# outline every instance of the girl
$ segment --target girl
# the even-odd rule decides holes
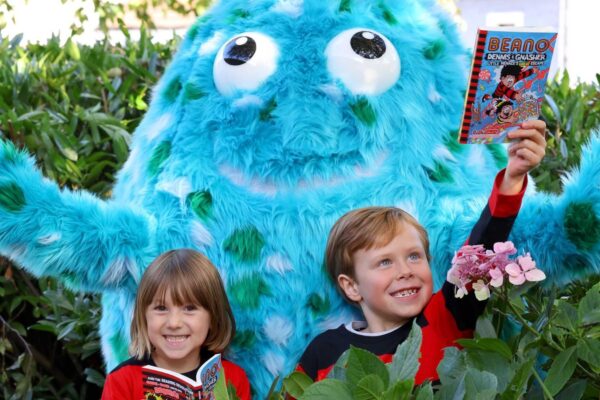
[[[214,353],[222,352],[229,344],[235,334],[235,323],[219,273],[208,259],[196,251],[185,249],[167,251],[154,260],[144,273],[137,293],[131,330],[131,342],[130,353],[134,356],[121,364],[107,376],[101,400],[126,399],[145,399],[144,395],[141,368],[149,364],[181,373],[194,379],[197,368]],[[249,382],[243,370],[233,363],[223,360],[223,367],[227,383],[234,386],[238,397],[242,400],[250,399]]]

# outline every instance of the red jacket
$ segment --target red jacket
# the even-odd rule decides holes
[[[121,364],[116,368],[107,376],[102,395],[102,400],[145,400],[142,375],[142,368],[144,365],[153,364],[151,359],[140,360],[132,358]],[[242,400],[250,400],[251,398],[249,381],[243,369],[235,364],[226,360],[221,360],[225,374],[227,384],[232,384],[235,388],[238,397]]]

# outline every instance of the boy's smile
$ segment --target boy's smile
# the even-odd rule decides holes
[[[392,329],[401,325],[421,312],[431,297],[433,288],[432,277],[425,251],[418,232],[412,225],[404,224],[398,234],[387,244],[382,247],[358,250],[353,257],[354,262],[355,280],[345,275],[340,275],[338,282],[348,297],[359,304],[368,323],[367,332],[380,332]]]
[[[200,306],[192,304],[175,305],[168,291],[163,302],[156,297],[146,310],[146,317],[149,339],[153,347],[152,357],[157,366],[179,372],[189,372],[200,365],[200,349],[207,337],[210,324],[210,315],[207,310]]]

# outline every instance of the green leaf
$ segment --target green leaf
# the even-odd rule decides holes
[[[81,59],[81,55],[79,49],[77,45],[74,41],[69,38],[65,44],[65,48],[67,53],[73,60],[78,61]]]
[[[462,352],[457,347],[448,347],[444,349],[444,356],[437,368],[438,375],[443,386],[453,381],[462,379],[466,373],[467,366],[466,359],[466,353]]]
[[[60,330],[57,336],[57,340],[61,340],[62,339],[71,333],[74,329],[76,327],[77,321],[71,321],[63,327]]]
[[[570,378],[575,370],[577,359],[575,354],[576,346],[572,346],[559,354],[555,359],[551,366],[547,376],[544,382],[545,385],[551,394],[554,395],[559,392]]]
[[[29,327],[30,330],[44,331],[54,333],[56,332],[55,326],[44,323],[37,323],[39,324],[34,324],[30,326]]]
[[[378,376],[382,380],[385,388],[389,384],[390,378],[386,365],[376,356],[371,352],[355,347],[351,346],[349,353],[346,372],[347,381],[351,388],[353,389],[365,376],[373,374]]]
[[[516,371],[505,392],[502,393],[501,400],[515,400],[520,399],[523,394],[527,389],[527,383],[532,374],[535,361],[533,358],[521,363],[517,368]]]
[[[298,400],[330,400],[334,399],[339,400],[353,400],[353,398],[349,386],[345,383],[341,381],[333,379],[325,379],[314,384],[309,387]]]
[[[498,381],[497,388],[500,392],[506,390],[515,373],[515,369],[514,364],[509,362],[506,358],[497,353],[478,349],[474,350],[467,350],[467,367],[488,372],[494,375]]]
[[[434,397],[432,385],[430,382],[426,382],[428,383],[422,385],[418,387],[415,393],[415,400],[433,400]]]
[[[580,400],[583,396],[585,392],[587,385],[587,380],[577,380],[567,387],[554,397],[555,400]]]
[[[410,398],[412,390],[414,385],[414,381],[412,379],[410,380],[395,382],[384,394],[383,392],[382,400],[406,400]]]
[[[600,323],[600,291],[596,285],[590,289],[587,293],[579,303],[578,310],[578,319],[581,325],[587,325]]]
[[[419,367],[419,362],[420,350],[422,339],[422,334],[421,329],[414,319],[411,330],[406,340],[399,345],[392,359],[392,363],[388,365],[390,380],[393,382],[414,379]]]
[[[567,302],[561,299],[556,307],[557,313],[553,321],[555,325],[563,327],[572,332],[576,332],[578,325],[578,310],[574,306]]]
[[[477,320],[476,325],[475,336],[482,338],[497,338],[497,334],[490,318],[486,316],[480,316]]]
[[[588,363],[592,366],[600,367],[600,341],[596,339],[585,338],[578,340],[577,347],[577,356]]]
[[[467,349],[475,349],[493,352],[497,353],[503,357],[508,360],[512,359],[512,351],[505,342],[499,339],[487,338],[481,338],[477,339],[459,339],[455,341],[462,346]]]
[[[353,398],[356,400],[378,400],[385,388],[383,380],[378,376],[374,374],[369,374],[360,379],[353,390]]]
[[[346,381],[346,370],[350,349],[344,351],[341,356],[340,356],[327,376],[328,379],[335,379],[343,381]]]
[[[105,378],[104,375],[95,369],[91,368],[85,368],[84,372],[86,376],[86,381],[94,384],[99,387],[103,387],[105,382]]]
[[[468,369],[465,378],[465,399],[467,400],[471,399],[484,400],[491,400],[495,399],[497,392],[497,378],[491,373],[474,369]]]
[[[292,397],[296,398],[300,397],[309,386],[313,384],[313,380],[308,376],[304,373],[296,371],[286,377],[283,381],[283,386],[286,392],[290,394]]]

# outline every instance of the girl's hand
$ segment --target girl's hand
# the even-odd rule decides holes
[[[523,122],[520,129],[514,130],[508,134],[509,139],[514,140],[508,148],[508,153],[509,159],[504,178],[500,189],[502,194],[516,194],[521,190],[524,179],[528,172],[539,165],[545,154],[546,144],[545,136],[546,122],[539,120],[532,120]]]

